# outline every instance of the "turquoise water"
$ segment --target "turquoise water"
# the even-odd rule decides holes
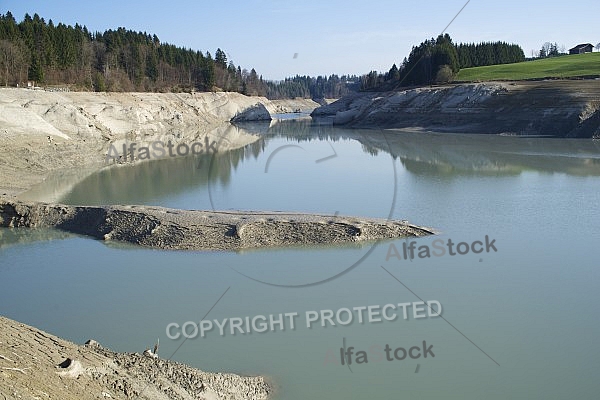
[[[392,243],[401,255],[405,240],[356,245],[221,252],[156,251],[106,243],[53,231],[0,231],[0,313],[80,343],[92,337],[115,351],[142,351],[160,338],[160,354],[205,370],[269,375],[276,384],[279,399],[411,398],[416,399],[595,398],[600,388],[597,377],[600,325],[593,306],[600,301],[598,262],[600,231],[600,147],[595,142],[425,133],[344,130],[292,120],[279,122],[268,128],[246,127],[261,137],[246,148],[205,158],[178,158],[101,171],[78,184],[61,201],[74,204],[149,204],[190,209],[284,210],[403,219],[438,230],[440,235],[416,240],[416,246],[433,246],[436,239],[469,243],[494,239],[497,251],[407,260],[393,257]],[[319,321],[306,328],[306,312],[421,301],[438,300],[443,306],[442,316],[359,323],[322,327]],[[298,313],[294,330],[286,323],[283,330],[220,335],[216,327],[203,338],[170,340],[165,332],[168,323],[198,322],[210,310],[206,320]],[[387,361],[383,348],[422,346],[424,340],[436,357]],[[340,349],[343,345],[367,352],[369,363],[340,366]],[[292,287],[322,281],[339,274],[337,278],[320,284]]]

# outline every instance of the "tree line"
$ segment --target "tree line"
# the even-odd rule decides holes
[[[555,43],[545,42],[542,46],[540,50],[537,55],[537,58],[546,58],[555,57],[566,54],[565,51],[564,47],[559,51],[558,45],[555,41]]]
[[[250,71],[234,64],[220,48],[215,51],[214,55],[161,42],[156,35],[119,28],[102,32],[91,32],[83,25],[72,26],[45,20],[36,14],[32,17],[27,13],[21,22],[17,22],[11,13],[0,14],[0,83],[13,86],[27,80],[46,85],[70,85],[81,90],[108,91],[202,91],[221,90],[263,96],[273,99],[301,97],[306,98],[338,98],[351,91],[410,86],[448,82],[462,68],[525,61],[524,53],[518,45],[501,42],[455,45],[448,34],[429,39],[413,47],[408,57],[398,67],[395,63],[385,75],[374,71],[362,76],[336,75],[314,77],[297,75],[277,82],[264,80],[253,67]],[[544,54],[554,54],[555,46]]]
[[[339,76],[321,77],[298,76],[278,82],[265,81],[253,68],[249,71],[228,60],[226,52],[219,48],[214,55],[161,42],[156,35],[119,28],[102,32],[91,32],[84,26],[77,24],[73,26],[46,21],[37,14],[26,14],[21,22],[17,22],[11,12],[0,16],[0,83],[13,86],[29,80],[44,85],[71,85],[81,90],[108,91],[202,91],[221,90],[238,92],[249,95],[258,95],[275,98],[305,97],[310,98],[339,97],[347,93],[356,77]]]
[[[329,76],[322,76],[314,77],[297,75],[278,82],[266,82],[266,97],[273,99],[294,98],[296,97],[318,99],[329,98],[339,98],[347,94],[352,91],[358,91],[360,80],[358,76],[352,75],[347,75],[339,76],[334,74]]]
[[[525,55],[521,47],[516,44],[511,44],[504,42],[485,42],[477,44],[458,44],[457,50],[460,68],[466,68],[493,65],[515,63],[525,61]]]
[[[445,83],[451,81],[453,76],[462,68],[520,62],[525,60],[524,52],[519,45],[502,42],[485,42],[477,44],[454,44],[448,33],[426,40],[417,46],[413,47],[407,59],[406,56],[400,66],[394,64],[387,73],[383,74],[373,71],[361,77],[360,82],[360,88],[364,90],[423,85],[438,83]]]
[[[160,42],[157,36],[122,28],[100,32],[91,32],[83,25],[70,26],[60,23],[56,26],[51,19],[47,22],[36,14],[32,18],[28,13],[18,24],[11,13],[0,16],[0,50],[4,55],[1,59],[4,69],[2,79],[5,85],[21,83],[26,79],[48,85],[74,85],[82,89],[101,91],[133,91],[168,90],[185,87],[194,87],[204,91],[218,84],[233,86],[238,70],[216,62],[209,53],[203,54],[199,51],[195,51]]]

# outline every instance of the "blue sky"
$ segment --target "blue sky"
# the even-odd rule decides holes
[[[291,1],[249,0],[241,2],[227,1],[137,1],[88,1],[60,0],[48,1],[0,0],[0,13],[11,11],[18,21],[27,13],[37,13],[44,18],[73,25],[78,22],[94,32],[121,27],[157,34],[161,41],[213,53],[218,47],[222,48],[236,64],[249,69],[253,67],[267,79],[278,79],[297,74],[321,75],[335,73],[363,74],[372,70],[387,71],[394,62],[400,63],[414,45],[439,34],[466,2],[466,0],[399,1],[385,0],[356,1],[320,0]],[[600,43],[600,4],[599,0],[562,2],[505,0],[493,1],[472,0],[447,30],[456,42],[505,41],[520,44],[528,56],[547,40],[569,48],[580,42]]]

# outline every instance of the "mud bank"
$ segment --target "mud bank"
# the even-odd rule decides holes
[[[440,132],[524,135],[575,138],[600,138],[600,80],[566,80],[558,81],[479,83],[441,86],[378,93],[370,92],[351,94],[331,104],[315,109],[312,114],[313,118],[329,119],[336,125],[361,128],[402,128],[417,127]]]
[[[359,242],[381,239],[428,235],[433,233],[430,229],[408,224],[404,221],[398,221],[306,214],[263,212],[218,212],[178,210],[159,207],[141,206],[82,207],[54,204],[32,203],[13,201],[0,201],[0,227],[54,228],[72,233],[86,235],[100,240],[125,242],[151,248],[193,250],[233,250],[277,246],[329,244]]]
[[[77,345],[30,326],[0,316],[0,396],[4,399],[53,399],[72,400],[115,399],[166,400],[201,399],[211,400],[218,399],[267,399],[273,391],[263,377],[243,377],[235,374],[207,373],[176,362],[137,353],[117,353],[104,348],[94,340],[85,345]]]
[[[229,121],[234,120],[266,119],[271,114],[299,109],[310,111],[319,105],[315,101],[302,99],[279,101],[270,101],[262,97],[250,97],[235,93],[120,93],[52,92],[2,88],[0,95],[0,195],[16,196],[47,178],[52,172],[78,170],[84,177],[103,167],[106,156],[111,146],[120,149],[123,143],[137,142],[138,146],[156,141],[171,142],[175,146],[182,143],[204,142],[205,138],[217,141],[220,152],[242,147],[256,140],[256,136],[246,134],[232,127]],[[262,112],[256,113],[258,107]]]

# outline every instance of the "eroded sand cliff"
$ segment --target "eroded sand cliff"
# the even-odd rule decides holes
[[[329,119],[336,125],[366,128],[399,128],[418,127],[442,132],[499,134],[577,138],[600,137],[600,80],[566,80],[561,81],[511,82],[498,82],[437,86],[387,92],[367,92],[351,94],[329,105],[321,107],[312,112],[312,117]]]
[[[137,142],[139,146],[156,141],[191,144],[197,141],[203,142],[206,137],[219,143],[219,152],[245,146],[258,138],[230,125],[229,121],[235,118],[244,119],[254,116],[261,120],[265,119],[265,115],[254,115],[257,104],[261,104],[260,109],[273,113],[291,111],[298,109],[309,111],[319,105],[311,100],[293,100],[270,101],[265,98],[244,96],[238,93],[101,93],[79,92],[51,92],[22,89],[0,89],[0,196],[15,196],[45,179],[51,171],[76,169],[83,176],[103,167],[109,149],[112,144],[120,150],[123,143]]]

